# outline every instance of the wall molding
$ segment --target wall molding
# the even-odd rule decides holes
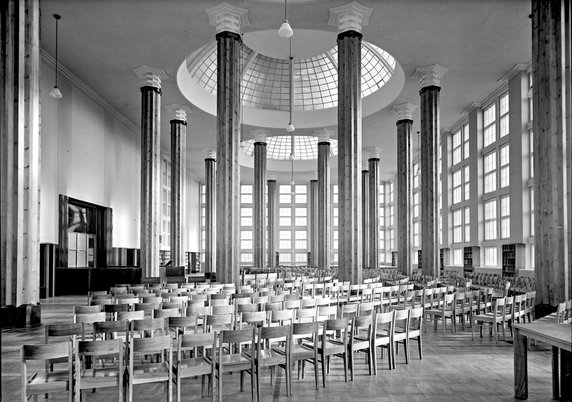
[[[75,86],[80,89],[102,107],[108,111],[123,124],[134,133],[140,133],[140,127],[135,124],[107,101],[98,94],[90,87],[78,77],[58,61],[58,71],[65,77]],[[43,49],[40,49],[40,54],[43,61],[50,67],[55,68],[55,58]]]

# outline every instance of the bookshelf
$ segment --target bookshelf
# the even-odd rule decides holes
[[[513,277],[518,275],[519,269],[523,266],[524,260],[524,244],[515,243],[513,244],[506,244],[502,245],[502,275],[508,277]]]
[[[480,266],[480,252],[479,247],[475,246],[468,246],[464,248],[463,263],[463,270],[465,275],[469,273],[474,273],[474,268]]]

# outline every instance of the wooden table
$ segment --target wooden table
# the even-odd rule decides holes
[[[572,400],[572,325],[568,324],[558,324],[551,320],[524,324],[514,324],[514,354],[515,386],[515,397],[521,399],[528,399],[528,378],[527,361],[528,339],[534,339],[552,346],[552,399]],[[559,368],[559,353],[560,355],[560,371]],[[560,391],[559,381],[561,385]]]

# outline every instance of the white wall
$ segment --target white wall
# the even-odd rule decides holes
[[[140,134],[125,125],[108,110],[61,74],[58,83],[64,97],[58,100],[49,97],[49,92],[53,85],[53,70],[42,61],[40,82],[41,96],[41,189],[40,242],[58,243],[58,200],[60,194],[107,207],[111,207],[113,212],[113,247],[139,248],[140,195]],[[198,251],[200,247],[199,196],[199,182],[187,174],[187,226],[185,242],[186,251]]]

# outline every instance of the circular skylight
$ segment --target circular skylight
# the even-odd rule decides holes
[[[312,160],[318,158],[318,137],[314,136],[294,136],[294,160]],[[267,146],[267,158],[275,160],[289,160],[291,152],[291,136],[270,136],[266,138]],[[255,139],[252,139],[241,142],[241,152],[246,155],[253,156]],[[337,155],[337,140],[330,139],[330,150],[332,156]]]
[[[243,106],[268,110],[289,111],[290,100],[289,77],[290,71],[289,60],[266,56],[256,52],[243,43],[241,56],[242,80],[241,101]],[[337,62],[337,45],[322,54],[293,60],[293,111],[310,111],[337,107],[338,85]],[[384,86],[393,74],[396,63],[394,58],[382,49],[366,41],[362,41],[362,76],[361,80],[362,98],[366,97]],[[191,78],[209,93],[216,95],[217,64],[216,55],[217,49],[216,42],[211,42],[196,52],[197,56],[187,61],[187,67]]]

